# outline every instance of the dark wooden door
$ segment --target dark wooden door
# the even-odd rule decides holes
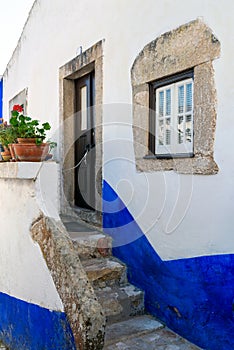
[[[75,148],[75,162],[76,166],[80,161],[80,165],[75,168],[75,205],[84,208],[95,209],[95,149],[94,118],[94,107],[95,102],[94,87],[94,72],[93,72],[75,81],[76,101],[75,128],[76,137]]]

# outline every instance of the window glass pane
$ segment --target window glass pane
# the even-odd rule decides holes
[[[163,145],[164,143],[164,122],[163,120],[159,120],[159,131],[158,135],[159,141],[158,139],[159,145]]]
[[[170,83],[167,79],[167,85],[161,85],[160,81],[159,87],[154,90],[156,98],[155,105],[156,113],[155,118],[156,130],[155,149],[155,153],[160,155],[175,154],[187,154],[193,152],[193,80],[189,76],[183,80],[174,80]]]
[[[166,121],[166,145],[170,145],[171,143],[171,129],[170,125],[171,123],[170,118],[167,118]]]
[[[162,116],[164,115],[164,91],[160,91],[159,94],[159,115]]]
[[[87,86],[83,86],[80,91],[81,95],[81,130],[86,130],[87,128]]]
[[[186,128],[185,132],[186,142],[192,142],[192,117],[193,116],[190,115],[186,116],[186,124],[185,128]]]
[[[166,115],[171,115],[171,89],[167,89],[166,92]]]
[[[184,85],[180,86],[179,85],[178,92],[178,113],[183,113],[184,109]]]
[[[190,83],[186,85],[186,112],[188,112],[192,110],[192,83]]]
[[[178,143],[181,144],[183,143],[184,136],[183,135],[183,116],[179,116],[178,119]]]

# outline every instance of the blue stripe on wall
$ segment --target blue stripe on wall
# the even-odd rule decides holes
[[[145,306],[149,312],[160,319],[173,330],[204,349],[211,350],[234,350],[234,339],[233,335],[234,329],[234,255],[227,255],[207,256],[169,261],[162,261],[149,242],[127,209],[123,209],[123,203],[108,183],[104,181],[103,188],[103,225],[105,232],[112,236],[114,241],[113,254],[127,264],[129,281],[145,291]],[[124,234],[132,238],[125,238],[130,244],[124,244]],[[124,230],[124,223],[125,219],[129,231]]]
[[[0,79],[0,118],[2,118],[2,108],[3,108],[2,104],[3,100],[2,102],[3,98],[3,81],[4,80]],[[0,121],[1,123],[1,119]]]
[[[33,304],[28,303],[5,294],[0,293],[0,340],[12,350],[49,350],[53,349],[74,350],[76,349],[73,336],[65,314],[61,312],[51,311]]]

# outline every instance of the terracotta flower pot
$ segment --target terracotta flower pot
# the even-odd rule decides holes
[[[46,156],[48,155],[49,149],[49,144],[47,143],[43,143],[39,145],[37,145],[34,143],[15,143],[17,144],[12,144],[15,154],[16,160],[28,162],[39,162],[45,160]]]
[[[15,161],[15,157],[16,159],[15,155],[14,148],[13,149],[12,144],[10,144],[8,145],[12,160],[13,161]]]
[[[21,144],[22,143],[36,143],[36,138],[17,138],[17,142]]]
[[[5,151],[1,152],[2,159],[5,161],[9,161],[11,158],[11,154],[9,150],[7,150],[4,146]]]

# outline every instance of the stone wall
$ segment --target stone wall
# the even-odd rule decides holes
[[[62,224],[59,224],[57,221],[41,216],[33,223],[31,231],[33,239],[39,244],[48,267],[56,287],[64,306],[65,312],[68,318],[74,337],[77,349],[97,350],[103,348],[104,338],[105,319],[103,315],[101,307],[97,300],[92,287],[86,276],[78,255]]]

